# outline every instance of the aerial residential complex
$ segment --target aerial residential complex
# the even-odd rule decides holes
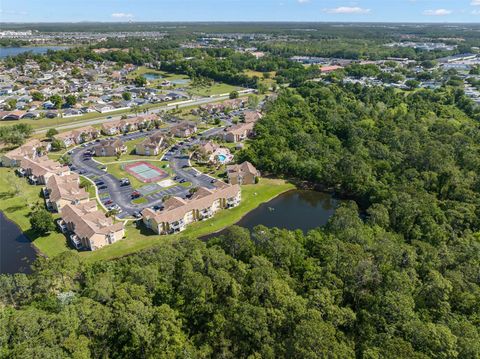
[[[159,211],[155,211],[149,208],[142,212],[144,224],[156,233],[161,234],[168,234],[183,231],[187,225],[193,222],[207,219],[212,217],[217,212],[222,209],[227,209],[237,206],[241,200],[241,195],[240,186],[236,185],[227,185],[219,183],[217,188],[213,190],[201,187],[187,200],[176,197],[172,197],[166,200],[163,208]]]

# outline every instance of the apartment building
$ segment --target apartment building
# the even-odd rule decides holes
[[[215,215],[219,210],[231,208],[237,206],[241,200],[241,193],[239,185],[228,185],[223,183],[219,183],[217,188],[213,190],[201,187],[192,195],[190,199],[184,199],[177,197],[172,197],[165,201],[163,210],[157,212],[149,208],[142,210],[144,224],[156,233],[161,234],[169,234],[183,231],[190,223],[207,219]]]

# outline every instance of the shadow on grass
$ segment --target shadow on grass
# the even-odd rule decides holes
[[[9,199],[14,197],[14,193],[12,192],[1,192],[0,195],[0,199]]]
[[[26,207],[23,205],[15,205],[10,207],[9,207],[4,210],[4,211],[8,213],[12,213],[20,210]]]
[[[144,221],[138,220],[140,221],[136,221],[136,223],[135,228],[140,231],[140,234],[146,236],[157,236],[157,234],[152,230],[146,227],[146,225],[142,222]]]

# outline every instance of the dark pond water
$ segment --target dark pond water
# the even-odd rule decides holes
[[[293,190],[283,194],[268,202],[263,204],[243,217],[236,225],[250,229],[260,224],[270,227],[275,227],[292,230],[299,229],[305,232],[326,224],[328,220],[334,213],[341,201],[328,194],[314,191],[300,190]],[[202,239],[206,239],[220,235],[223,231],[203,237]]]
[[[0,58],[4,58],[10,56],[15,56],[19,54],[27,52],[31,52],[35,54],[43,54],[47,52],[49,50],[61,50],[66,48],[67,47],[57,46],[49,46],[47,47],[0,47]]]
[[[20,272],[27,273],[31,273],[30,265],[36,258],[37,254],[30,241],[22,232],[16,224],[6,218],[4,214],[0,211],[0,274],[5,273],[16,273]]]
[[[143,78],[144,76],[146,80],[151,81],[159,79],[163,78],[162,77],[160,74],[154,73],[147,73],[143,74]]]

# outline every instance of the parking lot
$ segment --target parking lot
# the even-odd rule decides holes
[[[104,205],[107,209],[115,209],[119,212],[117,216],[121,218],[136,216],[145,208],[150,207],[157,207],[161,208],[164,197],[168,195],[186,198],[189,194],[189,188],[200,186],[211,188],[215,187],[212,178],[206,175],[197,172],[189,166],[189,160],[188,156],[182,154],[182,149],[186,148],[199,141],[199,138],[186,140],[180,145],[176,145],[161,159],[169,161],[170,167],[175,174],[174,179],[178,184],[168,188],[163,189],[159,186],[150,192],[145,192],[140,189],[139,194],[148,202],[140,204],[136,204],[132,203],[132,194],[138,188],[134,188],[129,184],[121,184],[121,178],[117,178],[101,168],[107,168],[94,160],[90,153],[95,143],[96,142],[89,143],[76,148],[69,152],[72,158],[71,169],[76,172],[88,178],[94,182],[101,200]],[[115,136],[125,142],[147,136],[151,134],[147,131]],[[223,128],[213,128],[205,136],[209,136],[223,130]],[[191,182],[191,186],[185,186],[181,183]]]

